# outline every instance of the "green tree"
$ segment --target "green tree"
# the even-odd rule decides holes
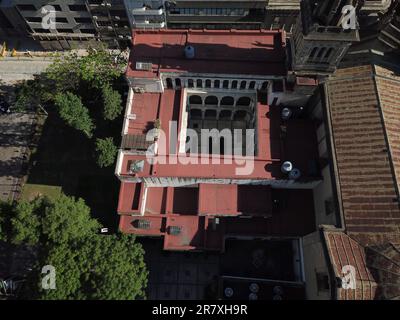
[[[60,116],[68,125],[72,127],[85,133],[85,136],[92,137],[92,133],[95,127],[91,118],[90,119],[89,111],[82,103],[81,99],[77,96],[70,92],[56,94],[55,103],[58,108]]]
[[[145,297],[144,290],[147,284],[148,273],[144,261],[144,252],[140,244],[136,243],[134,237],[120,234],[114,235],[98,235],[99,223],[90,217],[90,210],[81,199],[61,195],[55,199],[39,198],[31,202],[22,202],[14,206],[14,220],[19,222],[12,229],[14,239],[18,239],[18,244],[36,244],[40,251],[35,265],[27,280],[22,297],[26,299],[49,299],[53,300],[76,299],[136,299]],[[42,277],[41,270],[44,265],[51,265],[55,267],[56,277],[56,290],[44,290],[41,286]],[[35,231],[30,231],[32,227]]]
[[[12,243],[17,244],[22,244],[35,245],[39,243],[40,239],[41,216],[41,212],[44,207],[44,199],[38,198],[31,202],[26,202],[24,201],[17,203],[13,209],[11,220],[11,229],[12,227],[11,239]]]
[[[62,93],[70,91],[74,92],[78,90],[81,80],[81,68],[80,59],[75,52],[72,54],[57,58],[46,70],[44,74],[42,74],[42,80],[45,80],[47,86],[54,94],[54,96],[59,93]]]
[[[81,79],[86,82],[90,84],[93,88],[101,89],[104,85],[108,85],[114,80],[120,77],[123,73],[123,65],[119,59],[110,53],[103,49],[98,50],[94,49],[88,49],[89,55],[79,58],[80,71]]]
[[[108,167],[112,165],[114,163],[116,155],[117,155],[118,149],[114,144],[112,136],[107,138],[103,139],[97,139],[96,142],[97,164],[101,167]]]
[[[42,233],[46,241],[59,244],[75,241],[79,241],[95,233],[100,228],[100,224],[90,216],[90,209],[81,198],[77,199],[64,195],[60,195],[56,201],[49,201],[43,213],[42,225]]]
[[[74,299],[131,300],[145,297],[144,290],[147,284],[148,273],[143,258],[144,253],[141,245],[136,243],[133,236],[113,235],[97,235],[78,243],[73,246],[61,245],[53,247],[42,255],[40,265],[51,265],[55,267],[56,273],[56,290],[41,290],[40,285],[40,268],[35,269],[33,277],[34,281],[29,281],[37,288],[34,293],[36,299],[56,300],[67,299]]]
[[[113,120],[117,118],[121,113],[123,109],[122,106],[122,98],[119,92],[115,90],[113,90],[111,86],[107,84],[103,86],[102,91],[102,95],[104,107],[103,112],[103,116],[105,120]]]

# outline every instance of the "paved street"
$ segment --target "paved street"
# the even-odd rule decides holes
[[[51,58],[46,58],[42,57],[38,58],[13,58],[7,57],[0,59],[0,83],[6,83],[12,81],[16,81],[26,79],[32,79],[34,74],[38,74],[45,70],[52,62],[54,60]]]
[[[34,114],[13,114],[9,115],[0,115],[0,188],[0,200],[14,199],[18,192],[19,188],[19,184],[24,172],[23,167],[27,160],[28,142],[33,129]]]

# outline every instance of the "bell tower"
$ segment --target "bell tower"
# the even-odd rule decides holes
[[[297,74],[316,75],[330,75],[335,71],[342,59],[353,42],[359,41],[357,14],[364,1],[354,0],[301,0],[301,11],[294,28],[291,43],[292,68]]]

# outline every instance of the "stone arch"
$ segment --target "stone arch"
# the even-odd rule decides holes
[[[236,106],[250,106],[251,102],[251,98],[249,97],[240,97],[237,101]]]
[[[201,97],[197,95],[191,95],[189,98],[189,104],[202,104],[202,102],[203,102]]]
[[[207,96],[205,99],[205,104],[208,105],[218,105],[218,98],[215,96]]]
[[[231,96],[226,96],[221,99],[221,105],[228,106],[233,106],[234,104],[234,98]]]
[[[168,89],[172,89],[173,87],[173,82],[171,78],[166,78],[166,85]]]

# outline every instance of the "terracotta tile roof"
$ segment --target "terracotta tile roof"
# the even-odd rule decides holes
[[[334,77],[327,83],[327,91],[336,157],[345,228],[350,236],[364,245],[375,245],[389,242],[400,243],[400,211],[398,199],[398,189],[399,183],[394,172],[399,172],[400,165],[399,156],[399,132],[400,110],[398,105],[400,89],[400,83],[394,79],[382,78],[383,71],[371,65],[338,70]]]
[[[345,233],[336,231],[324,231],[324,235],[329,257],[336,279],[341,279],[346,275],[342,272],[342,268],[347,265],[354,266],[355,270],[354,278],[355,280],[355,289],[350,288],[346,289],[341,286],[341,282],[337,281],[338,285],[336,291],[337,299],[342,300],[361,300],[384,299],[398,299],[400,296],[400,253],[399,248],[394,245],[389,243],[384,245],[371,247],[364,247]]]

